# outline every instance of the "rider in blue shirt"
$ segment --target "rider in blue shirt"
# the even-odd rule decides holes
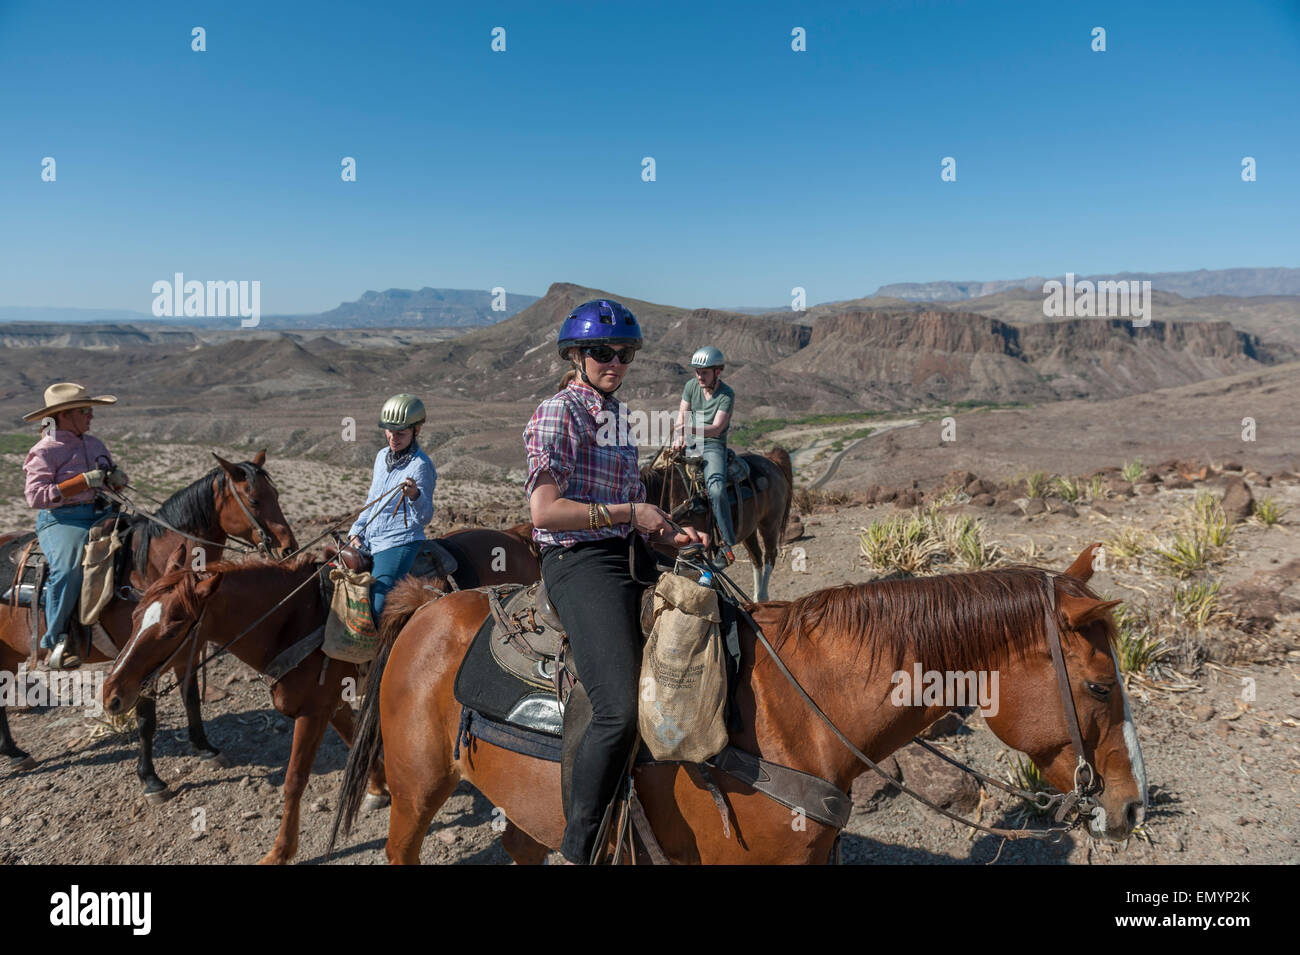
[[[432,518],[436,471],[429,457],[418,445],[417,436],[427,417],[423,403],[414,395],[400,394],[387,400],[381,409],[379,425],[386,433],[387,447],[378,451],[367,500],[373,502],[360,515],[349,531],[350,543],[373,556],[372,604],[374,617],[378,623],[388,591],[410,570],[425,537],[424,527]],[[387,496],[400,484],[402,494]]]

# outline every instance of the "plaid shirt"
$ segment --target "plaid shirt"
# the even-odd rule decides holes
[[[578,378],[563,391],[541,403],[530,420],[523,435],[530,467],[524,493],[530,497],[542,472],[550,471],[562,497],[570,500],[610,504],[646,501],[646,489],[640,478],[637,447],[634,443],[603,445],[597,442],[598,416],[602,413],[618,415],[621,403],[612,397],[606,398]],[[579,542],[627,535],[631,527],[627,523],[595,529],[552,531],[534,528],[533,539],[539,543],[569,546]]]

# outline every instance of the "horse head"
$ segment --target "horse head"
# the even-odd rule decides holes
[[[148,678],[177,658],[188,658],[191,634],[198,623],[204,604],[221,585],[222,574],[188,570],[185,565],[188,554],[187,545],[182,542],[170,555],[165,573],[150,585],[138,603],[132,617],[132,637],[118,655],[103,687],[104,709],[110,714],[121,714],[134,706]]]
[[[266,455],[263,449],[250,462],[232,463],[213,453],[227,479],[214,489],[219,524],[227,534],[252,540],[259,545],[265,544],[272,557],[284,557],[297,549],[297,542],[289,525],[280,508],[277,489],[264,469]]]
[[[1090,789],[1083,806],[1092,836],[1122,842],[1142,820],[1147,806],[1147,786],[1143,760],[1118,661],[1112,646],[1118,632],[1110,611],[1121,601],[1102,601],[1086,587],[1093,570],[1094,544],[1084,550],[1066,572],[1054,579],[1055,620],[1069,686],[1062,688],[1048,643],[1026,656],[1026,673],[1037,678],[1007,681],[996,716],[984,715],[988,725],[1004,742],[1028,755],[1050,783],[1063,793]],[[1076,753],[1064,693],[1068,691],[1072,700],[1083,754]]]

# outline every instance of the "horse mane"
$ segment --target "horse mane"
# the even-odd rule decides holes
[[[216,492],[225,490],[229,477],[222,467],[216,466],[184,488],[169,497],[157,510],[158,516],[173,526],[190,533],[199,534],[211,526],[215,518],[215,493],[211,485],[213,478],[217,479]],[[132,553],[134,570],[142,574],[147,573],[149,553],[153,541],[167,533],[168,529],[138,514],[132,520],[129,531],[133,536]],[[260,476],[270,478],[264,470],[249,460],[235,465],[242,470],[251,488]]]
[[[882,580],[823,589],[784,604],[779,627],[769,639],[777,649],[790,642],[796,649],[801,636],[815,642],[838,639],[855,642],[857,654],[869,649],[872,667],[884,655],[897,669],[909,653],[930,669],[958,671],[990,668],[1007,654],[1024,655],[1042,639],[1046,595],[1043,569],[1026,565],[929,577]],[[1059,591],[1078,597],[1097,598],[1080,580],[1053,574]]]
[[[309,565],[314,565],[315,559],[311,554],[301,554],[289,561],[279,562],[274,559],[257,556],[241,561],[222,561],[209,564],[204,571],[194,571],[186,567],[166,572],[150,585],[140,599],[139,606],[146,606],[164,593],[173,592],[186,615],[197,617],[201,610],[196,588],[197,584],[203,577],[243,570],[259,570],[277,572],[287,576],[297,575]]]

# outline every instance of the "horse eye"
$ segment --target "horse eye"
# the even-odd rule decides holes
[[[1101,699],[1107,699],[1111,692],[1112,687],[1107,685],[1089,682],[1085,685],[1091,693]]]

